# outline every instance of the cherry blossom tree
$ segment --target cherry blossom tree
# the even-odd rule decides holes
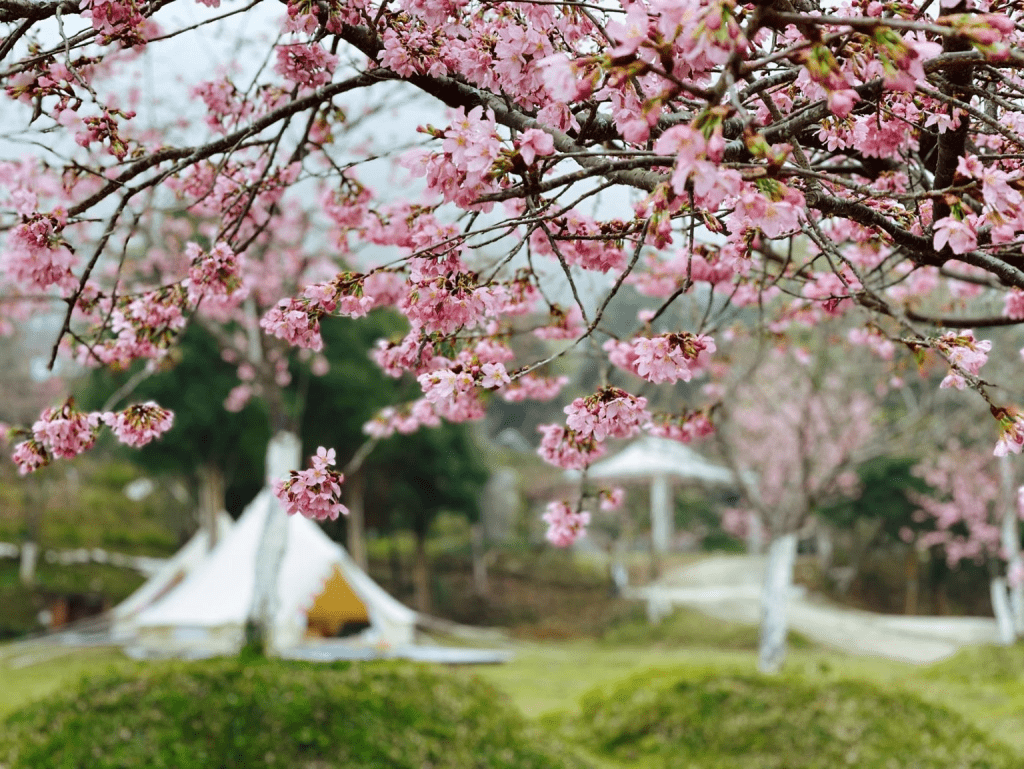
[[[543,428],[541,454],[561,467],[585,468],[612,440],[648,431],[685,441],[709,432],[714,398],[684,387],[678,399],[655,397],[653,388],[687,382],[727,355],[728,343],[754,327],[785,335],[843,315],[856,327],[848,342],[891,356],[896,348],[949,365],[944,386],[973,391],[992,412],[995,453],[1019,453],[1024,445],[1024,413],[980,374],[992,350],[974,331],[1024,321],[1022,170],[1021,3],[979,0],[839,1],[824,9],[811,0],[653,0],[550,3],[546,0],[292,0],[284,4],[173,0],[0,0],[0,76],[4,89],[0,201],[2,312],[8,325],[57,308],[50,363],[64,354],[88,365],[124,366],[137,357],[159,362],[188,321],[218,315],[235,342],[237,360],[260,374],[246,382],[272,383],[287,372],[288,347],[316,354],[326,315],[360,317],[376,306],[397,306],[409,321],[404,339],[382,341],[375,357],[387,373],[415,377],[423,397],[385,410],[368,428],[374,437],[483,416],[487,398],[556,397],[561,384],[544,367],[568,351],[601,349],[626,379],[570,403],[566,422]],[[170,423],[159,404],[87,413],[57,402],[24,430],[13,454],[24,472],[87,449],[106,426],[129,444],[151,439]],[[280,489],[294,510],[310,515],[334,514],[337,480],[325,453],[311,470],[320,505],[294,484]],[[650,299],[631,334],[610,334],[602,319],[627,283]],[[583,496],[551,511],[566,544],[584,530]],[[531,333],[549,344],[541,357],[517,358],[510,340]],[[800,391],[773,393],[779,419],[800,419]],[[286,427],[286,410],[271,407],[276,430]],[[182,51],[220,53],[222,66]],[[405,110],[394,119],[378,113],[383,103]],[[242,383],[238,402],[256,387]]]
[[[938,548],[952,569],[969,560],[989,567],[991,599],[1001,642],[1007,644],[1024,635],[1024,563],[1022,559],[1019,519],[1024,518],[1024,487],[1015,490],[1013,471],[1005,457],[998,462],[979,450],[972,451],[952,442],[943,452],[920,463],[914,470],[933,489],[931,494],[914,494],[918,509],[914,516],[916,522],[931,529],[914,532],[908,527],[899,533],[907,542],[913,541],[921,549]]]
[[[746,504],[770,542],[761,600],[761,622],[758,667],[764,672],[778,672],[785,658],[787,630],[786,607],[792,583],[798,537],[821,506],[856,490],[855,467],[868,456],[880,425],[877,401],[826,365],[826,353],[807,360],[801,350],[787,352],[777,348],[769,350],[725,396],[719,443],[733,470]]]

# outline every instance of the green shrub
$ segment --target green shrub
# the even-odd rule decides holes
[[[706,672],[657,671],[636,676],[609,692],[592,692],[584,698],[578,724],[562,722],[567,730],[601,756],[634,766],[680,769],[904,769],[1016,769],[1024,764],[1003,744],[995,744],[955,714],[909,694],[884,692],[864,682],[813,683],[796,677],[767,677]]]
[[[0,728],[0,764],[16,769],[238,768],[345,769],[556,769],[574,767],[506,705],[496,690],[483,682],[445,674],[423,666],[382,663],[316,665],[275,661],[242,662],[225,660],[163,666],[136,676],[119,674],[84,682],[78,690],[16,711]]]

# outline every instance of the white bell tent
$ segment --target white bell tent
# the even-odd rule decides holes
[[[118,642],[129,640],[136,634],[135,621],[139,613],[159,600],[176,587],[194,570],[205,561],[211,549],[209,533],[205,528],[199,530],[179,551],[170,558],[141,586],[111,611],[112,620],[111,631],[113,639]],[[217,531],[215,542],[223,541],[228,535],[234,523],[226,512],[221,512],[216,519]]]
[[[167,595],[139,613],[134,620],[135,635],[131,651],[143,656],[168,654],[198,656],[235,653],[244,643],[245,627],[253,605],[257,549],[267,517],[280,502],[265,488],[246,510],[225,539],[210,554],[208,558]],[[353,562],[345,550],[327,537],[315,523],[298,515],[287,520],[287,541],[278,579],[276,608],[272,630],[273,645],[279,651],[304,643],[311,624],[311,610],[319,613],[322,627],[324,604],[346,605],[353,620],[364,616],[369,627],[360,633],[358,641],[388,648],[413,642],[416,613],[390,596]],[[352,613],[353,596],[359,603]]]
[[[282,476],[297,463],[298,448],[295,436],[276,436],[268,452],[268,483],[226,535],[196,568],[163,597],[135,615],[129,652],[138,656],[209,656],[235,653],[244,644],[246,623],[253,614],[258,567],[266,568],[267,557],[259,552],[268,542],[283,549],[271,613],[270,642],[278,654],[305,643],[311,631],[320,635],[335,635],[348,621],[364,626],[352,642],[384,650],[413,643],[417,614],[389,595],[356,565],[344,549],[328,538],[314,522],[300,516],[287,516],[270,489],[269,479]]]

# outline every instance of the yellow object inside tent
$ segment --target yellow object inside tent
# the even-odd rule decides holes
[[[338,635],[346,625],[356,625],[364,627],[370,624],[369,614],[364,604],[354,592],[337,566],[335,566],[322,591],[316,598],[308,612],[308,634],[326,637],[333,637]]]

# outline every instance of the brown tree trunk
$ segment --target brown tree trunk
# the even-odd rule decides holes
[[[487,555],[485,545],[484,530],[482,524],[472,524],[471,531],[471,550],[474,591],[479,597],[487,597],[489,593],[489,586],[486,561]]]
[[[429,567],[426,549],[426,532],[416,531],[413,571],[414,604],[417,611],[428,614],[431,610],[431,597]]]
[[[949,613],[949,601],[946,580],[944,577],[935,587],[935,600],[936,614],[939,616],[947,616]]]
[[[405,585],[401,554],[393,537],[392,539],[389,554],[390,586],[390,591],[397,596],[403,595],[405,591]]]
[[[198,470],[198,480],[199,516],[201,528],[207,533],[208,548],[212,550],[217,544],[218,527],[218,518],[220,513],[224,508],[225,485],[222,469],[211,462],[200,466]]]
[[[358,471],[350,476],[346,477],[346,505],[350,511],[346,521],[346,544],[350,555],[357,565],[365,571],[369,569],[365,541],[364,506],[365,479],[362,471]]]
[[[918,553],[913,546],[907,548],[905,559],[905,591],[904,614],[910,616],[917,615],[919,611],[920,573]]]

